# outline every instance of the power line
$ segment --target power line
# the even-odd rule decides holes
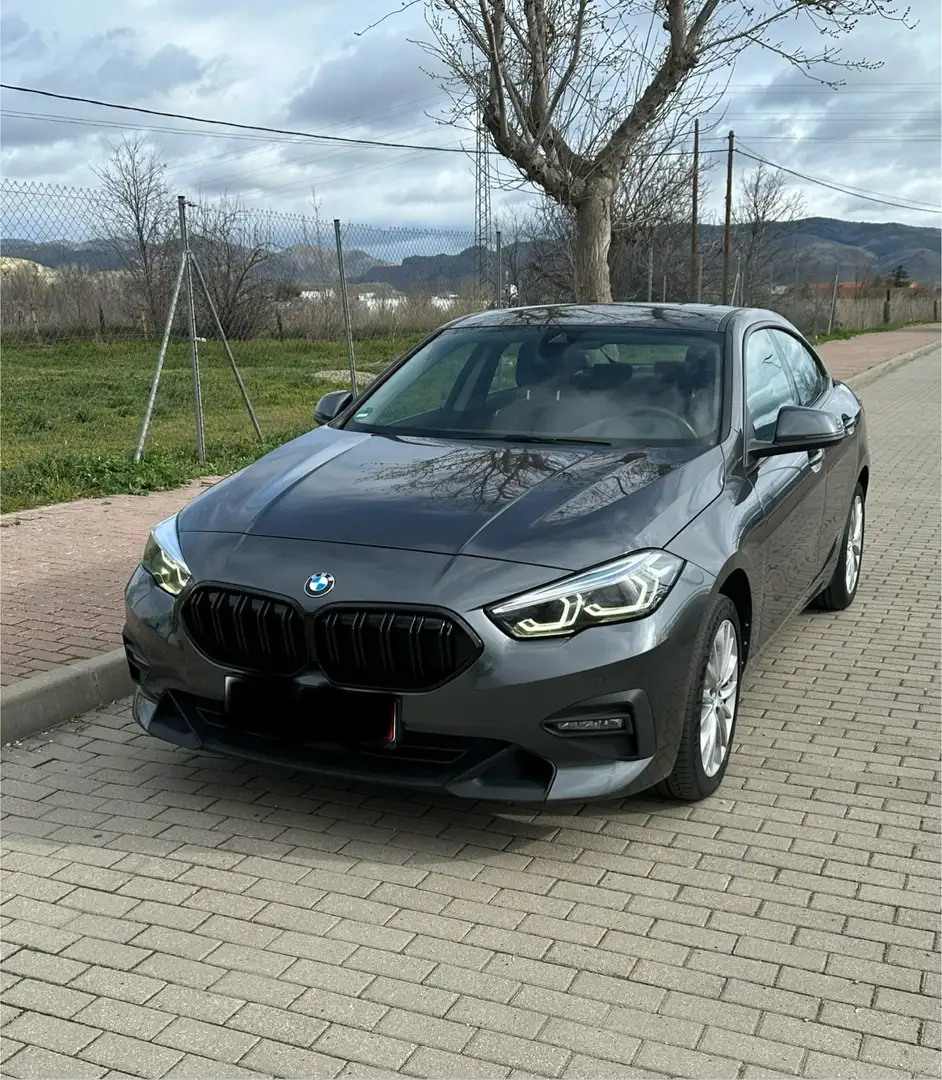
[[[110,109],[235,129],[239,132],[254,133],[243,135],[230,134],[223,137],[282,143],[308,139],[351,146],[359,146],[433,153],[455,153],[465,155],[469,152],[461,147],[446,147],[381,140],[364,139],[255,125],[115,103],[74,95],[63,94],[51,91],[0,83],[0,88],[59,100],[70,101]],[[914,212],[942,213],[942,209],[915,206],[895,200],[888,196],[865,195],[825,180],[809,176],[772,162],[760,156],[737,149],[738,154],[810,183],[856,198]],[[68,122],[91,126],[121,126],[111,121],[26,113],[22,116],[53,122]],[[142,130],[164,131],[175,134],[212,134],[154,124],[149,129],[141,125]],[[260,134],[281,136],[286,138],[262,140]],[[666,152],[663,156],[685,156],[686,152]],[[924,141],[917,137],[911,138],[899,137],[901,141]],[[720,153],[720,149],[704,149],[702,153]],[[783,138],[755,136],[756,140]],[[921,86],[930,84],[914,83],[901,85]],[[877,137],[871,136],[867,141],[878,141]]]
[[[0,88],[39,96],[91,105],[98,107],[139,113],[166,118],[237,129],[242,131],[257,132],[352,145],[446,153],[468,154],[464,148],[408,144],[379,140],[361,139],[241,123],[128,105],[43,90],[0,83]]]
[[[848,188],[823,179],[810,176],[777,164],[756,154],[747,152],[737,148],[735,152],[740,156],[768,166],[777,170],[805,181],[858,199],[916,212],[942,214],[942,207],[929,208],[929,203],[921,207],[893,200],[891,196],[881,197],[874,195],[866,195]]]
[[[453,148],[417,145],[387,141],[378,141],[334,138],[326,135],[298,133],[285,133],[288,137],[275,138],[252,134],[208,132],[164,125],[123,124],[102,119],[69,117],[57,114],[30,113],[21,111],[0,109],[2,115],[53,122],[68,123],[91,127],[105,127],[171,134],[238,140],[261,143],[265,146],[276,145],[305,145],[306,139],[330,139],[341,142],[395,149],[420,151],[424,153],[447,152],[471,154],[462,148]],[[650,157],[688,157],[687,151],[666,151],[661,153],[651,152]],[[259,128],[261,132],[276,131],[280,129]],[[704,150],[703,153],[715,153],[719,150]],[[229,123],[225,121],[205,121],[209,123]],[[472,129],[461,129],[470,133]]]

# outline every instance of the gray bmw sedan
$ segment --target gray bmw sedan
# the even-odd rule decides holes
[[[855,393],[832,377],[796,328],[773,312],[708,306],[613,304],[492,310],[447,324],[393,364],[361,394],[329,392],[313,410],[318,426],[207,490],[175,516],[156,525],[126,591],[125,646],[136,691],[133,716],[148,733],[175,744],[364,782],[439,789],[475,799],[540,802],[620,797],[655,786],[675,799],[700,800],[719,788],[733,750],[742,673],[790,615],[810,604],[835,611],[852,603],[859,584],[870,463],[864,413]]]

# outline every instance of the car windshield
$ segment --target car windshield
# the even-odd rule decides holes
[[[647,446],[712,445],[718,439],[721,411],[723,339],[721,334],[634,326],[576,327],[505,326],[501,327],[455,327],[442,331],[362,399],[354,416],[343,425],[350,430],[388,434],[529,442],[641,443]]]

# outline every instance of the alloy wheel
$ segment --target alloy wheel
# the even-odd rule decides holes
[[[845,560],[845,587],[848,595],[852,595],[856,587],[861,565],[864,521],[863,499],[858,494],[853,501],[848,529]]]
[[[712,777],[719,771],[729,751],[736,708],[739,673],[739,651],[737,635],[732,622],[726,619],[719,624],[713,637],[703,681],[700,722],[700,748],[702,765],[706,776]]]

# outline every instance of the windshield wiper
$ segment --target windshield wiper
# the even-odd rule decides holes
[[[559,436],[544,436],[528,434],[509,434],[494,436],[500,441],[526,443],[549,444],[576,444],[606,446],[611,446],[612,442],[600,439]]]

